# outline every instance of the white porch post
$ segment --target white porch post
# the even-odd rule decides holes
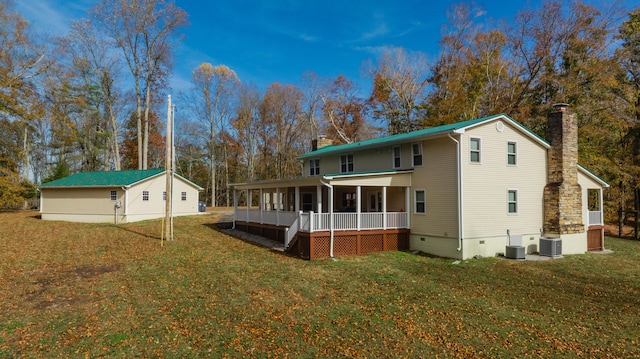
[[[411,202],[410,198],[411,196],[411,188],[409,187],[405,187],[405,211],[407,218],[407,228],[411,228],[410,222],[411,214]]]
[[[234,226],[237,219],[238,202],[237,189],[234,188],[233,193],[234,214],[234,218],[233,223],[234,221]]]
[[[317,213],[322,213],[322,200],[323,202],[322,193],[322,187],[321,185],[317,185]]]
[[[300,188],[301,187],[297,186],[295,188],[295,205],[294,203],[295,208],[295,212],[299,213],[300,211]]]
[[[252,198],[251,199],[252,191],[251,189],[247,189],[246,191],[246,195],[247,199],[246,198],[247,205],[246,214],[247,222],[251,222],[249,220],[250,217],[249,216],[251,204]]]
[[[356,209],[357,217],[356,215],[357,225],[357,231],[361,230],[361,205],[362,201],[361,196],[361,186],[357,186],[356,189]]]
[[[333,186],[329,187],[329,217],[330,239],[330,257],[333,258],[334,256],[333,252],[334,246],[334,226],[333,209],[334,203],[333,194]]]
[[[263,218],[264,204],[264,193],[263,188],[260,188],[260,196],[259,200],[260,214],[260,223],[263,224]]]
[[[603,204],[603,191],[601,187],[599,190],[599,202],[600,220],[600,224],[603,225],[604,225],[604,221]],[[604,249],[604,246],[603,247]]]
[[[280,195],[280,189],[278,186],[276,189],[276,197],[274,202],[276,207],[276,225],[280,226],[279,225],[280,205],[281,204]]]
[[[382,205],[383,225],[383,229],[386,230],[387,228],[387,219],[386,215],[387,211],[387,187],[383,185],[382,190]]]

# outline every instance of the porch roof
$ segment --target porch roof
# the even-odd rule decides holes
[[[374,171],[370,172],[358,172],[334,174],[330,174],[319,176],[301,177],[288,179],[270,180],[232,184],[231,186],[238,190],[257,189],[314,186],[325,184],[339,186],[375,186],[404,187],[411,186],[411,174],[414,169],[404,169],[402,170]]]

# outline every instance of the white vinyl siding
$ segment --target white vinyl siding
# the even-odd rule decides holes
[[[511,233],[539,235],[543,220],[542,197],[546,183],[546,165],[547,149],[507,121],[503,121],[504,127],[502,132],[496,130],[495,122],[491,122],[469,129],[462,135],[463,153],[470,153],[470,138],[481,138],[482,166],[463,160],[463,168],[464,238],[501,237],[506,238],[506,230],[509,229]],[[517,142],[517,166],[506,167],[505,152],[508,142]],[[508,214],[508,189],[517,189],[517,215]],[[491,250],[485,255],[496,255]]]

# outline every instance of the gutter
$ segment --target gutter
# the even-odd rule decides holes
[[[457,189],[458,211],[458,246],[456,250],[460,252],[462,248],[462,242],[464,226],[463,225],[463,204],[462,181],[462,175],[461,146],[460,141],[456,140],[451,134],[460,134],[464,133],[464,130],[456,130],[448,133],[448,137],[456,143],[456,149],[457,175]]]
[[[328,195],[329,201],[329,217],[330,237],[330,258],[334,259],[334,236],[333,213],[333,185],[330,184],[325,182],[321,179],[320,181],[322,185],[323,185],[329,188],[330,190],[329,197]]]

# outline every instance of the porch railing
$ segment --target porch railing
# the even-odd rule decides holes
[[[235,213],[236,220],[256,223],[267,224],[289,227],[287,232],[293,235],[299,230],[307,232],[326,231],[330,230],[331,218],[329,213],[277,211],[262,211],[253,209],[248,211],[245,209],[237,209]],[[334,230],[362,230],[408,228],[408,213],[404,212],[387,212],[386,214],[381,212],[363,212],[361,213],[333,213],[333,226]]]
[[[588,225],[602,225],[604,224],[602,220],[602,212],[600,211],[589,211],[588,216]]]

